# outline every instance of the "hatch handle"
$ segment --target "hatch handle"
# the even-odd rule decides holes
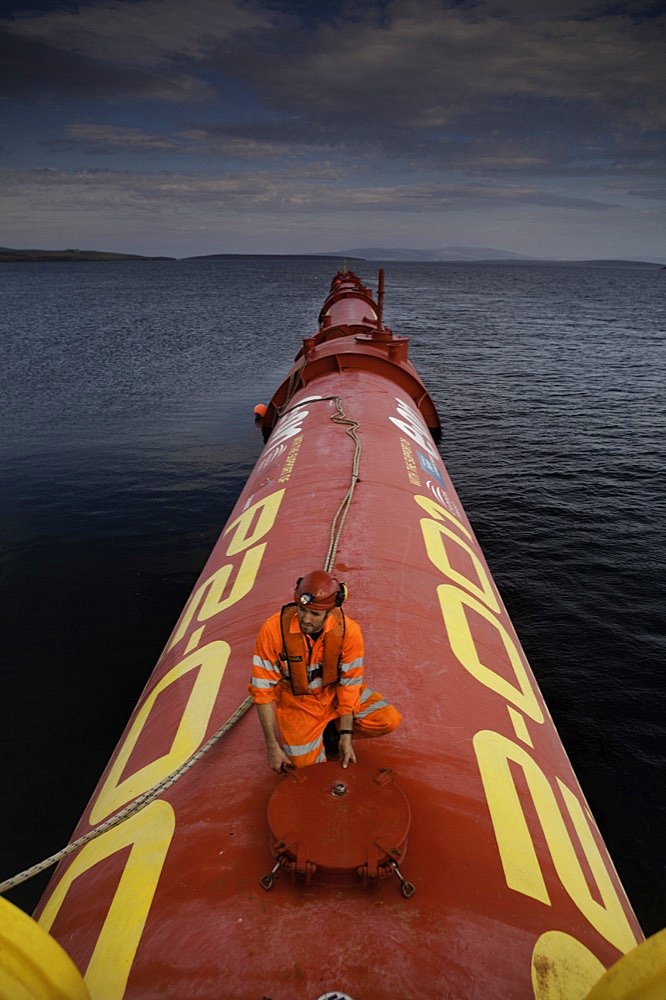
[[[269,891],[272,887],[273,883],[282,864],[282,862],[286,855],[280,854],[277,859],[275,864],[269,873],[263,876],[260,880],[260,885],[265,891]]]
[[[401,884],[401,889],[403,896],[407,899],[411,897],[416,890],[415,885],[406,879],[402,874],[395,859],[389,859],[389,862],[393,869]]]
[[[378,772],[374,776],[373,780],[381,787],[391,782],[394,776],[394,772],[392,768],[379,768]]]

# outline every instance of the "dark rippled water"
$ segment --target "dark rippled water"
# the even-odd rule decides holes
[[[271,395],[315,320],[338,261],[233,257],[219,262],[0,265],[1,388],[3,650],[0,674],[2,725],[0,880],[62,847],[82,811],[169,633],[262,447],[251,408]],[[665,925],[664,685],[666,580],[665,423],[666,360],[665,271],[655,267],[389,263],[387,269],[386,321],[397,333],[411,336],[411,357],[438,405],[443,425],[441,452],[473,524],[597,821],[646,934]],[[43,876],[9,894],[12,900],[30,911],[46,883]],[[374,286],[377,264],[353,265]]]

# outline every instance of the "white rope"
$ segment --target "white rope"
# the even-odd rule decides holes
[[[359,477],[358,473],[359,469],[362,446],[357,434],[358,422],[346,416],[340,396],[329,396],[308,399],[298,403],[288,409],[280,410],[280,417],[292,412],[300,407],[318,402],[334,402],[336,407],[336,414],[331,417],[332,421],[340,425],[346,425],[346,432],[352,439],[355,445],[350,485],[333,518],[331,526],[329,547],[324,564],[325,570],[330,573],[334,565],[337,548],[347,515]]]
[[[335,514],[332,522],[329,547],[325,562],[325,570],[330,573],[334,565],[337,548],[359,476],[358,474],[362,447],[361,443],[356,433],[359,424],[345,415],[340,398],[335,396],[335,402],[337,410],[337,415],[331,418],[335,423],[348,426],[346,432],[354,441],[355,445],[350,486]]]

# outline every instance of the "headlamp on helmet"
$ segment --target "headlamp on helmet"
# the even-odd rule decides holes
[[[325,572],[318,570],[298,579],[296,585],[294,596],[295,602],[302,607],[308,607],[312,610],[319,611],[329,610],[342,605],[347,595],[347,588],[345,584],[341,584],[336,578]]]

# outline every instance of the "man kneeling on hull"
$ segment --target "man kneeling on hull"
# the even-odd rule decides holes
[[[357,761],[351,736],[372,737],[387,734],[399,725],[401,715],[377,693],[363,683],[364,647],[362,632],[358,623],[342,612],[342,605],[347,595],[346,587],[328,573],[318,570],[298,579],[293,601],[266,620],[259,631],[255,645],[250,692],[256,705],[267,745],[269,766],[276,772],[326,761],[328,756],[339,756],[343,767]]]

